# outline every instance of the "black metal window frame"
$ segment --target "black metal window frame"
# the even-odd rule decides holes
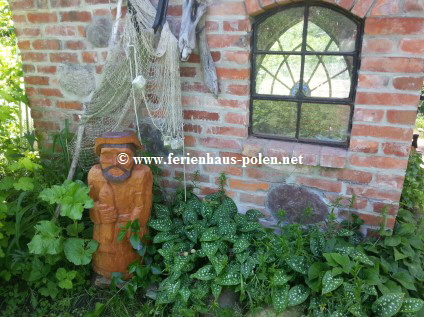
[[[350,143],[350,138],[352,127],[355,97],[357,88],[358,78],[358,73],[361,61],[361,52],[364,29],[364,21],[350,13],[340,8],[333,5],[316,1],[295,3],[274,8],[256,18],[252,25],[251,56],[250,106],[249,121],[249,134],[259,138],[292,141],[300,143],[316,144],[344,148],[348,148]],[[287,96],[256,94],[256,56],[265,54],[293,56],[301,56],[301,63],[299,87],[303,86],[303,79],[305,64],[305,57],[309,55],[312,56],[340,56],[353,58],[350,93],[348,98],[334,98],[308,97],[304,95],[301,87],[298,91],[297,96]],[[309,9],[311,7],[322,7],[330,9],[343,15],[356,24],[357,30],[355,49],[353,52],[328,52],[307,51],[306,46],[307,42]],[[350,112],[347,133],[347,138],[344,142],[304,139],[299,137],[301,109],[302,103],[329,104],[339,104],[345,106],[350,106]],[[297,7],[304,7],[304,20],[301,51],[271,51],[257,50],[258,35],[258,26],[268,18],[282,11]],[[289,101],[297,103],[297,112],[296,133],[295,138],[283,137],[275,135],[253,133],[253,104],[254,100]]]

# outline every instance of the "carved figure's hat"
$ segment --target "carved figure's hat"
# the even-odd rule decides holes
[[[100,156],[101,148],[102,145],[109,144],[113,145],[120,144],[130,144],[134,145],[136,149],[141,149],[142,145],[136,136],[135,133],[127,131],[128,132],[108,132],[101,135],[103,136],[96,138],[94,150],[97,155]]]

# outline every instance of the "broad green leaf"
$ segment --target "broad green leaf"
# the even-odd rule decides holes
[[[375,313],[380,317],[389,317],[393,316],[397,314],[401,308],[403,301],[404,294],[402,293],[393,293],[389,294],[386,294],[379,298],[373,303],[372,308]]]
[[[66,258],[71,262],[76,265],[85,265],[90,263],[93,254],[96,250],[98,246],[98,242],[95,240],[74,238],[70,238],[65,241],[64,246],[64,250]]]
[[[240,253],[244,251],[251,245],[249,241],[246,237],[242,236],[234,243],[233,250],[234,253]]]
[[[285,286],[281,286],[274,288],[271,291],[273,309],[278,313],[280,313],[287,309],[288,303],[289,291],[289,287],[290,286],[286,285]]]
[[[285,284],[290,280],[290,276],[288,276],[284,270],[277,270],[271,280],[272,285],[281,286]]]
[[[34,186],[33,179],[29,177],[20,177],[17,182],[14,183],[13,186],[16,190],[30,191],[33,190]]]
[[[306,262],[306,258],[302,256],[290,256],[290,257],[286,259],[286,263],[295,271],[301,273],[305,275],[307,274],[309,268]]]
[[[158,231],[164,232],[169,231],[172,229],[172,221],[169,219],[171,218],[162,218],[158,219],[151,219],[149,222],[149,226],[154,229]]]
[[[215,276],[212,265],[206,265],[193,274],[190,275],[191,278],[195,278],[200,280],[207,281],[213,279]]]
[[[154,204],[154,209],[157,218],[169,218],[170,216],[170,212],[167,206],[160,204]]]
[[[384,239],[384,244],[387,246],[394,247],[398,246],[401,242],[401,237],[399,236],[389,236]]]
[[[160,232],[154,236],[153,243],[161,243],[172,240],[177,239],[179,236],[177,234],[173,234],[170,232]]]
[[[420,311],[423,307],[424,301],[420,299],[416,298],[407,298],[403,300],[403,302],[400,311],[404,313],[414,313]]]
[[[35,254],[41,255],[48,254],[54,255],[59,253],[62,251],[63,243],[63,238],[61,237],[61,233],[62,229],[56,225],[53,221],[48,221],[44,220],[39,222],[35,226],[35,230],[36,232],[32,239],[28,244],[29,252]]]
[[[201,237],[200,241],[204,242],[205,241],[214,241],[219,239],[221,237],[218,235],[217,228],[215,227],[210,227],[212,228],[208,228],[201,236]]]

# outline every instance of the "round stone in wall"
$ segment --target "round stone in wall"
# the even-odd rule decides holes
[[[310,224],[316,223],[325,220],[326,216],[328,213],[328,207],[324,201],[315,193],[305,188],[297,186],[282,184],[284,185],[279,185],[270,190],[267,197],[266,206],[271,213],[275,216],[279,210],[284,210],[286,214],[284,221],[289,223]],[[305,210],[309,209],[311,213],[305,214]]]
[[[86,30],[86,34],[87,40],[95,47],[101,48],[109,46],[108,44],[112,28],[112,20],[110,16],[98,16],[93,18],[93,20],[91,24],[87,26]]]
[[[95,78],[93,72],[92,67],[74,64],[67,64],[60,67],[59,72],[59,84],[63,91],[77,97],[87,97],[95,88]]]

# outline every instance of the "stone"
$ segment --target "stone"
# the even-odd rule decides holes
[[[278,314],[271,308],[259,308],[253,312],[248,314],[248,317],[300,317],[304,316],[305,305],[301,305],[299,306],[291,307],[279,314]]]
[[[266,201],[266,206],[270,213],[275,216],[279,210],[284,210],[286,214],[284,221],[289,223],[312,224],[324,221],[328,212],[328,206],[317,194],[305,188],[293,185],[282,184],[271,189],[268,193]],[[310,207],[311,214],[305,215],[305,211]]]
[[[87,39],[94,47],[101,48],[107,47],[112,29],[113,24],[111,16],[98,16],[93,18],[93,20],[91,24],[87,26],[86,31],[86,35]]]
[[[68,64],[62,65],[59,69],[59,85],[64,92],[73,95],[71,96],[83,98],[89,96],[96,86],[95,79],[92,67],[74,64]]]

